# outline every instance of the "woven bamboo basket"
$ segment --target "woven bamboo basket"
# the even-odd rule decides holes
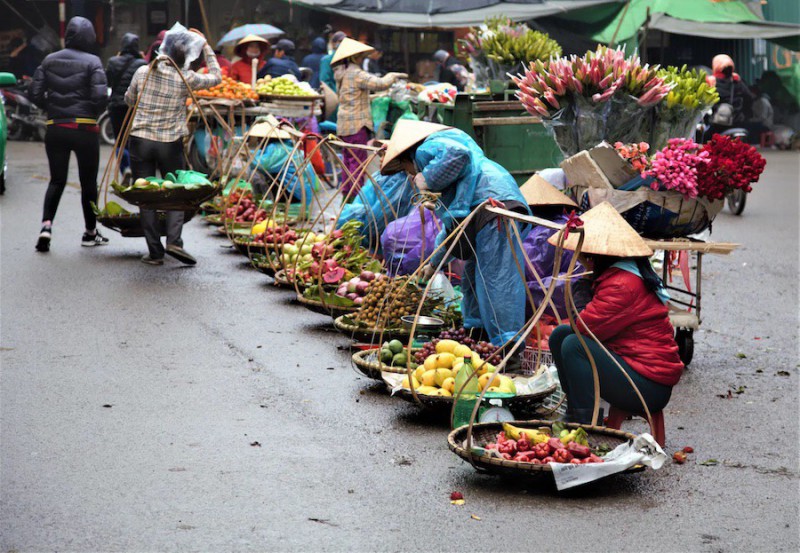
[[[255,243],[251,241],[249,236],[234,236],[232,241],[237,251],[243,255],[250,257],[257,254],[265,255],[266,251],[266,246],[262,243]]]
[[[353,364],[367,377],[377,380],[382,380],[381,372],[386,372],[400,374],[407,374],[407,368],[403,367],[398,367],[387,365],[381,362],[378,357],[380,348],[373,348],[354,353],[352,357]],[[412,354],[418,352],[419,348],[413,348]]]
[[[329,315],[335,318],[357,312],[359,307],[355,306],[351,307],[338,306],[323,302],[319,300],[306,298],[301,293],[297,293],[297,301],[305,307],[314,312],[325,315]]]
[[[206,186],[195,189],[175,188],[177,189],[143,190],[115,191],[114,194],[143,209],[164,210],[192,210],[196,211],[201,204],[217,195],[223,189],[219,183],[212,187]]]
[[[254,259],[253,262],[253,266],[258,270],[269,277],[274,278],[275,272],[276,272],[274,268],[268,261],[264,260],[260,260]]]
[[[548,465],[542,465],[520,462],[473,454],[464,447],[469,426],[466,425],[452,431],[448,437],[448,445],[451,451],[463,459],[471,463],[478,471],[493,474],[517,477],[525,476],[530,477],[545,475],[552,475],[552,468]],[[564,423],[567,428],[573,428],[582,427],[586,430],[590,447],[606,446],[610,449],[635,438],[633,434],[614,429],[569,423]],[[472,427],[472,442],[479,447],[495,440],[497,435],[502,429],[502,423],[493,422],[489,423],[475,423]],[[552,421],[530,420],[528,421],[515,421],[514,425],[521,428],[535,428],[552,425]],[[638,465],[627,469],[624,473],[641,472],[645,466]]]
[[[344,316],[339,316],[334,321],[334,327],[342,333],[350,337],[355,340],[366,343],[373,343],[378,340],[389,341],[396,339],[407,342],[410,335],[410,331],[402,328],[390,329],[380,329],[361,327],[349,324],[342,320]]]
[[[536,416],[537,409],[547,397],[551,395],[556,389],[557,385],[553,385],[548,388],[535,394],[528,394],[502,399],[503,406],[507,408],[518,418],[527,418]],[[394,393],[394,395],[412,403],[419,403],[429,409],[450,413],[453,407],[454,397],[449,397],[431,396],[417,392],[417,399],[414,398],[414,394],[409,390],[401,389]]]
[[[274,275],[273,274],[274,285],[280,288],[287,289],[295,289],[294,283],[289,280],[286,275],[284,268],[280,270],[276,271]]]
[[[97,216],[97,222],[110,229],[120,233],[124,237],[144,237],[144,232],[141,223],[141,219],[139,213],[130,213],[132,214],[113,216]],[[166,236],[166,213],[159,212],[158,229],[161,236]],[[184,211],[184,224],[192,219],[196,212],[194,211]]]

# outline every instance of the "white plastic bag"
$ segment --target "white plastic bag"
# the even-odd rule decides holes
[[[200,35],[190,31],[181,24],[177,22],[166,32],[163,40],[158,52],[161,55],[169,55],[168,53],[176,44],[183,48],[185,55],[185,61],[182,70],[187,70],[194,61],[199,58],[207,41]]]

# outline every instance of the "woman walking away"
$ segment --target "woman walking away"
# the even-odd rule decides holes
[[[123,37],[119,54],[109,59],[106,69],[106,75],[111,94],[109,100],[108,112],[115,136],[119,137],[128,108],[124,97],[134,75],[138,68],[146,64],[139,50],[139,36],[127,32]],[[125,147],[120,166],[123,176],[123,184],[127,185],[131,177],[129,153]]]
[[[129,147],[130,151],[132,175],[134,179],[152,177],[159,170],[163,179],[169,173],[183,168],[183,137],[189,133],[186,124],[186,101],[189,96],[187,85],[193,90],[211,88],[222,81],[221,71],[213,51],[207,43],[203,45],[203,53],[208,71],[205,75],[187,69],[192,60],[186,58],[186,34],[174,33],[165,37],[157,64],[147,76],[150,68],[146,66],[138,69],[125,96],[128,106],[135,106],[138,102],[131,128]],[[165,252],[185,264],[194,265],[196,261],[183,247],[181,236],[184,219],[184,211],[166,211],[167,249],[161,243],[158,227],[158,214],[157,210],[141,209],[141,220],[149,253],[142,258],[143,262],[152,265],[162,265]],[[182,68],[182,77],[175,68],[164,56],[171,58],[177,67]],[[203,36],[198,30],[190,29],[194,33]]]
[[[49,252],[52,232],[52,225],[63,192],[66,185],[71,152],[75,153],[78,164],[85,229],[81,244],[87,247],[107,244],[108,240],[97,232],[95,215],[92,208],[97,199],[97,175],[99,163],[99,130],[96,119],[104,110],[107,99],[107,83],[101,60],[89,52],[95,47],[96,35],[91,22],[83,17],[73,17],[67,24],[64,49],[47,56],[35,72],[32,87],[33,101],[48,113],[45,147],[50,171],[50,182],[45,196],[42,226],[36,246],[38,252]]]
[[[388,90],[394,82],[408,76],[401,73],[389,73],[383,77],[378,77],[363,70],[361,66],[367,54],[373,51],[373,47],[346,37],[338,48],[331,62],[337,86],[339,105],[337,131],[343,141],[355,145],[366,145],[373,136],[373,123],[370,105],[370,93]],[[359,172],[359,168],[367,158],[367,151],[356,148],[346,148],[343,155],[343,162],[348,171],[342,186],[342,192],[347,195],[353,187],[355,194],[363,182],[363,167]]]

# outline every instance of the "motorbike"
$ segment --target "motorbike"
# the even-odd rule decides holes
[[[46,133],[46,116],[43,110],[39,109],[29,98],[29,92],[32,81],[29,77],[18,81],[16,86],[4,90],[5,104],[5,111],[8,122],[8,138],[12,140],[21,140],[30,139],[43,141]]]
[[[749,136],[747,129],[733,126],[733,114],[731,105],[722,103],[718,106],[715,113],[709,108],[697,126],[695,141],[700,144],[708,143],[715,134],[732,137],[747,143]],[[737,189],[726,195],[726,202],[731,213],[738,216],[742,214],[745,208],[747,193],[743,190]]]

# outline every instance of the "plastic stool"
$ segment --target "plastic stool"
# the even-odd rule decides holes
[[[775,145],[775,134],[771,131],[761,132],[760,139],[760,145],[762,148],[771,147]]]
[[[606,420],[606,426],[610,428],[619,430],[624,421],[634,416],[634,414],[620,409],[610,405],[609,414]],[[651,413],[652,420],[651,433],[656,441],[660,446],[664,447],[665,443],[665,432],[663,411],[655,413]]]

